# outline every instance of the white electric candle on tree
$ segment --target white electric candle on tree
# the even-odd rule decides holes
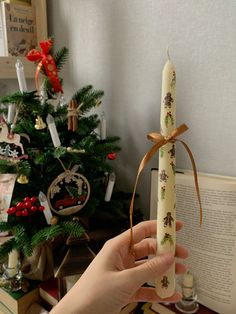
[[[61,146],[60,138],[59,137],[54,120],[55,119],[51,116],[53,115],[48,114],[47,119],[46,119],[50,133],[54,147],[58,147]]]
[[[175,143],[168,143],[159,149],[159,165],[158,188],[158,198],[157,221],[157,240],[158,254],[170,252],[175,254],[176,236],[175,224],[176,218],[176,211],[175,206],[176,202],[175,181]],[[163,69],[162,78],[162,85],[161,108],[160,120],[161,134],[166,138],[176,127],[176,106],[175,91],[176,87],[175,85],[176,81],[175,68],[169,57]],[[171,297],[175,291],[175,265],[172,265],[170,269],[156,280],[156,293],[162,298]]]
[[[101,116],[100,127],[100,136],[101,140],[105,140],[106,138],[106,119],[104,111]]]
[[[116,176],[114,172],[113,172],[109,175],[109,179],[106,191],[104,200],[107,202],[108,202],[112,199],[111,198],[113,191],[114,185],[116,180]]]
[[[9,253],[8,260],[8,272],[11,277],[15,276],[17,272],[18,255],[18,251],[17,250],[13,250]]]
[[[15,121],[14,120],[16,112],[16,108],[15,104],[9,104],[8,107],[8,112],[7,121],[10,125],[11,124]]]
[[[17,59],[16,64],[15,63],[16,70],[19,86],[19,88],[22,93],[27,91],[27,87],[24,71],[24,67],[22,62],[20,61],[22,60]]]

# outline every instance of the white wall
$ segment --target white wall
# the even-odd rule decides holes
[[[236,175],[236,25],[236,2],[231,0],[85,0],[48,0],[49,32],[54,35],[57,48],[66,45],[70,50],[70,59],[64,72],[65,91],[67,98],[76,90],[86,84],[92,84],[97,88],[106,91],[102,109],[105,110],[108,122],[108,135],[120,135],[122,151],[116,161],[119,186],[130,191],[132,190],[138,164],[150,145],[146,139],[146,134],[150,131],[159,131],[159,115],[162,68],[166,59],[166,47],[170,46],[170,55],[176,67],[177,77],[177,124],[187,123],[190,129],[183,137],[190,145],[195,157],[199,171],[228,175]],[[138,189],[142,209],[147,213],[149,208],[149,186],[150,168],[157,165],[157,158],[148,165],[141,178]],[[180,146],[177,150],[177,167],[190,168],[190,163],[185,151]]]

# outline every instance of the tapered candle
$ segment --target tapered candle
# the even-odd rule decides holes
[[[58,147],[61,146],[60,138],[59,137],[54,120],[55,119],[51,116],[53,115],[48,114],[47,119],[46,119],[50,133],[54,147]]]
[[[159,150],[159,166],[158,189],[157,230],[157,240],[158,254],[170,252],[175,254],[176,234],[175,226],[176,214],[175,206],[176,202],[175,183],[175,143],[167,143]],[[164,67],[162,75],[162,85],[161,108],[160,120],[161,132],[163,136],[167,137],[176,126],[175,93],[175,83],[176,81],[175,68],[168,55],[168,59]],[[170,269],[156,280],[156,293],[162,298],[171,297],[175,291],[175,265],[172,265]]]
[[[21,92],[25,92],[27,91],[27,87],[24,71],[24,67],[22,62],[20,61],[22,60],[17,59],[16,64],[15,64],[17,76],[18,80],[19,88]]]

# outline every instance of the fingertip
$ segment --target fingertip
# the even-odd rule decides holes
[[[170,253],[165,253],[159,256],[163,259],[163,263],[168,266],[172,265],[174,261],[174,255]]]

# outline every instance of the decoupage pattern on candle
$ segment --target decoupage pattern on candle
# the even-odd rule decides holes
[[[175,230],[175,221],[176,217],[175,210],[175,143],[170,142],[161,147],[159,154],[159,167],[158,189],[157,238],[158,253],[175,252],[175,245],[176,241]],[[165,65],[163,71],[161,109],[160,120],[161,132],[163,136],[167,137],[176,127],[175,96],[175,89],[176,75],[174,66],[170,60],[168,60]],[[156,279],[156,290],[158,295],[163,298],[169,297],[174,294],[175,288],[175,266],[173,265],[168,271],[159,278]]]

